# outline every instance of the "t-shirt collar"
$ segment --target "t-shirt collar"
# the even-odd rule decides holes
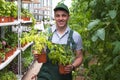
[[[52,32],[55,32],[57,29],[55,24],[52,28]],[[70,31],[70,28],[67,24],[67,27],[65,31],[65,33]]]

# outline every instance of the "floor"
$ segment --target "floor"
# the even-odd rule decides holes
[[[36,79],[37,77],[36,76],[40,69],[42,65],[42,63],[38,63],[36,60],[35,63],[34,61],[30,68],[24,75],[21,80],[38,80]]]

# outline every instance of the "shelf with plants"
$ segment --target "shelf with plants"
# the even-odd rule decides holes
[[[13,2],[9,2],[4,0],[0,0],[1,5],[0,6],[0,23],[14,22],[15,19],[17,19],[17,9],[18,11],[17,5]]]
[[[17,49],[14,53],[14,55],[10,56],[6,61],[0,64],[0,70],[4,69],[16,56],[20,53],[20,50]]]
[[[22,46],[21,51],[25,51],[26,49],[34,44],[33,40],[32,42],[31,42],[27,44],[23,47]]]
[[[17,63],[17,66],[13,66],[17,68],[17,73],[15,73],[15,75],[19,75],[21,79],[21,72],[23,69],[22,70],[23,65],[21,68],[21,64],[26,64],[31,63],[31,59],[29,59],[33,57],[27,58],[29,57],[25,58],[29,61],[21,63],[24,58],[24,56],[23,56],[26,50],[31,46],[32,46],[33,42],[32,41],[28,43],[23,47],[21,47],[19,39],[20,38],[22,33],[21,28],[22,26],[20,25],[25,25],[31,27],[29,28],[33,28],[35,23],[35,20],[33,16],[28,12],[25,13],[25,10],[23,14],[25,15],[23,16],[26,16],[30,18],[25,20],[23,19],[22,18],[23,15],[22,16],[21,12],[18,11],[19,9],[16,9],[17,11],[15,11],[16,13],[19,12],[19,14],[18,14],[16,19],[16,16],[14,21],[2,22],[0,22],[0,33],[1,31],[0,35],[0,59],[1,59],[2,56],[2,60],[0,60],[0,67],[0,72],[5,70],[7,67],[8,66],[13,63],[14,60],[17,59],[18,59],[16,63]],[[17,27],[17,31],[16,32],[12,32],[12,30],[11,30],[13,26]],[[4,12],[4,14],[7,13],[1,8],[1,4],[0,7],[0,15],[1,17],[1,12]],[[2,1],[6,6],[6,2],[9,5],[11,5],[9,4],[13,2],[7,2],[3,0],[0,1],[0,2]],[[13,54],[8,55],[10,57],[6,57],[9,52],[12,50],[13,50],[15,51],[11,53]],[[10,12],[9,13],[15,13],[13,12],[10,11],[14,11],[15,10],[13,9],[8,11],[6,8],[6,11]],[[32,56],[30,53],[32,51],[30,50],[29,50],[30,52],[27,52],[27,54],[30,54]],[[20,7],[19,3],[16,7],[20,8]],[[22,1],[20,0],[18,0],[18,3]],[[9,29],[9,31],[4,31],[7,29]],[[3,17],[1,20],[5,21],[4,20]],[[26,66],[28,67],[27,64]],[[6,77],[5,80],[7,79]],[[4,7],[6,7],[5,5]],[[11,16],[13,16],[12,14]],[[21,18],[20,16],[21,14]],[[3,34],[4,34],[3,36],[2,34]],[[2,36],[1,38],[1,34]],[[15,65],[14,63],[13,65]],[[1,72],[0,75],[1,76]],[[19,7],[18,6],[19,4]],[[17,57],[19,58],[16,58]],[[1,80],[1,78],[0,79]]]
[[[38,31],[31,30],[31,32],[30,30],[28,34],[27,32],[22,33],[22,35],[20,39],[21,45],[21,51],[25,51],[28,47],[33,45],[34,44],[34,40],[35,36],[33,35]]]
[[[21,10],[21,19],[19,21],[17,20],[18,12],[17,14],[18,9],[17,5],[13,2],[9,2],[4,0],[1,0],[0,3],[1,3],[0,8],[0,26],[6,26],[17,25],[21,23],[32,23],[32,19],[29,17],[31,17],[31,13],[28,12],[28,10],[24,9]]]
[[[0,64],[0,66],[2,66],[2,68],[8,65],[8,63],[10,63],[12,59],[15,58],[14,56],[16,56],[16,54],[19,54],[20,53],[19,50],[17,49],[18,42],[17,41],[18,41],[18,34],[13,32],[9,31],[8,27],[5,27],[4,33],[5,32],[5,34],[4,37],[0,38],[0,54],[2,56],[2,60]],[[3,65],[3,62],[5,66],[2,66]],[[12,57],[11,59],[10,57]],[[7,61],[7,60],[9,60]],[[13,57],[12,56],[13,56]],[[9,62],[10,61],[10,62]]]
[[[17,15],[18,7],[14,2],[9,2],[4,0],[0,0],[1,5],[0,6],[0,33],[1,31],[0,36],[0,46],[1,44],[0,51],[0,55],[2,56],[2,60],[0,64],[0,70],[5,68],[20,52],[21,51],[17,49],[18,43],[18,34],[11,31],[11,26],[15,26],[18,25],[16,26],[20,25],[20,21],[17,20],[18,14]],[[6,19],[8,20],[5,20]]]

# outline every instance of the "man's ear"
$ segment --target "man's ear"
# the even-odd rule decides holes
[[[70,19],[70,15],[68,13],[68,19]]]

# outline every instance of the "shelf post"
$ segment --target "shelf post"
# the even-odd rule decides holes
[[[21,6],[21,0],[18,0],[18,20],[20,23],[18,26],[18,48],[20,51],[21,45],[20,40],[22,32],[21,23],[21,8],[22,4]],[[21,80],[22,76],[21,65],[21,51],[20,54],[18,56],[18,79]]]

